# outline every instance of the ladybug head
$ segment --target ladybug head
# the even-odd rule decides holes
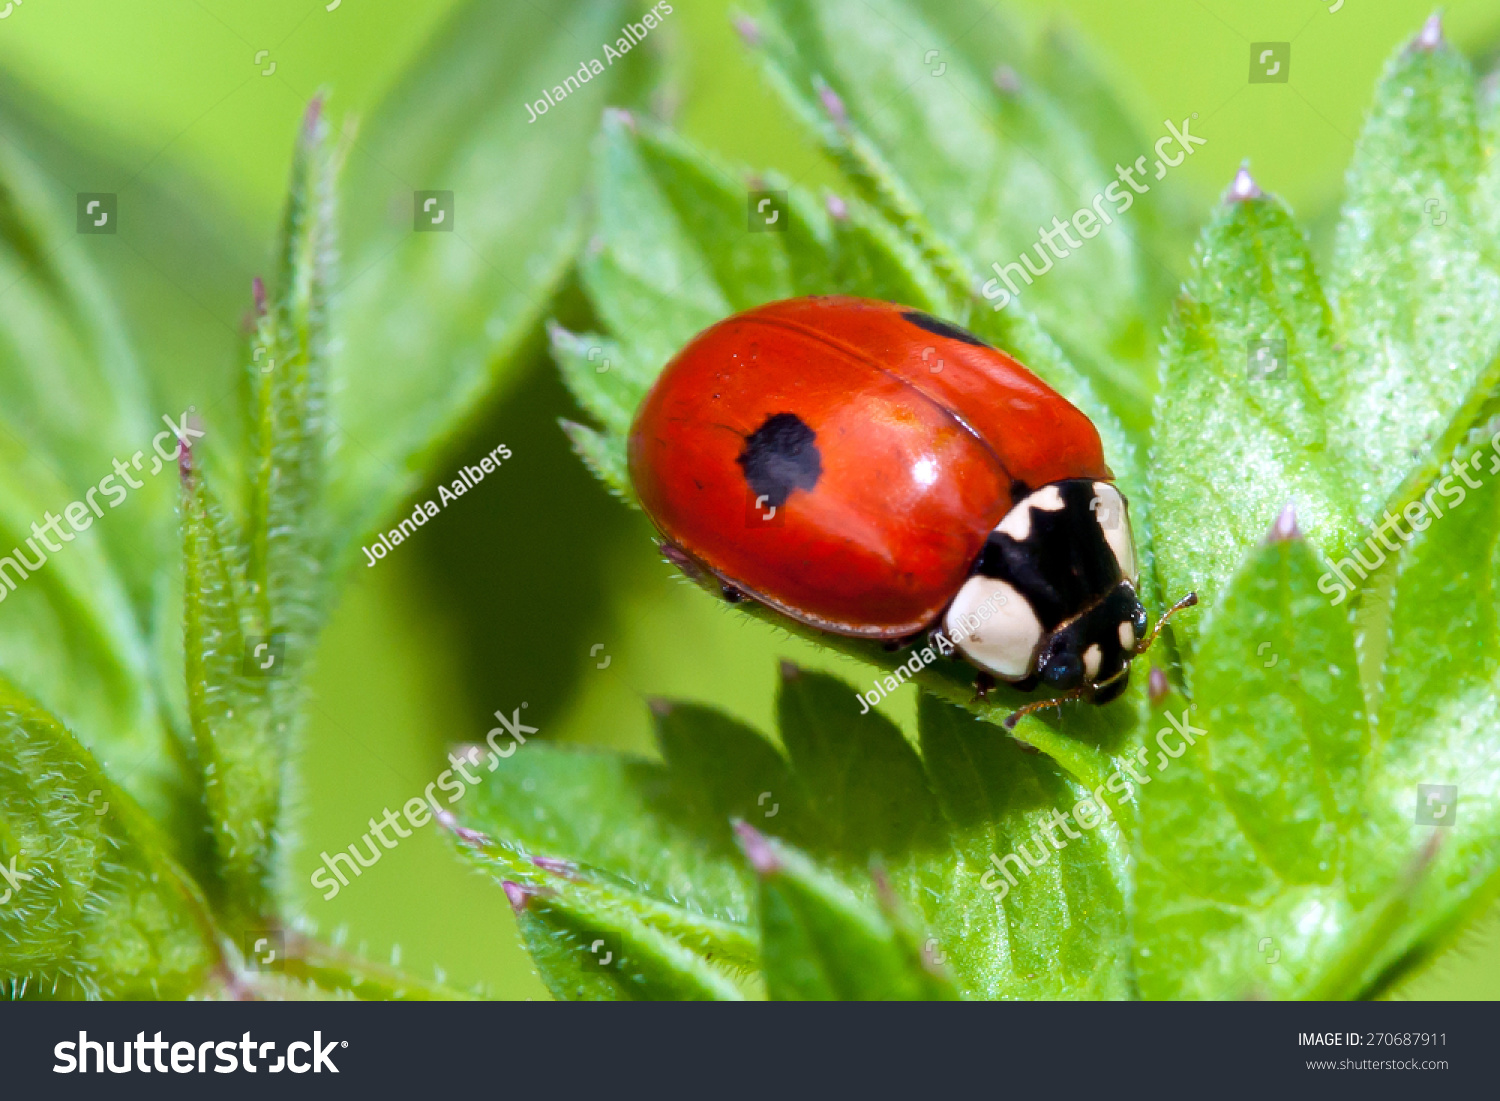
[[[1081,614],[1061,624],[1044,642],[1038,657],[1037,673],[1043,683],[1057,691],[1082,690],[1082,694],[1096,703],[1106,703],[1118,697],[1128,685],[1128,666],[1146,635],[1148,619],[1130,581],[1122,580],[1100,600]]]

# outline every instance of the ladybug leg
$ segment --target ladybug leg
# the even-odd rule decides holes
[[[730,604],[737,604],[741,602],[745,599],[744,593],[733,586],[721,583],[721,594],[723,599]]]
[[[975,693],[974,702],[981,702],[985,701],[989,692],[997,686],[998,682],[994,676],[984,671],[978,671],[976,675],[974,685]],[[1021,680],[1006,682],[1010,687],[1020,692],[1029,692],[1035,689],[1040,682],[1039,674],[1034,673]]]
[[[1053,699],[1046,699],[1032,702],[1010,713],[1003,721],[1001,725],[1008,732],[1014,730],[1021,718],[1030,713],[1054,706],[1060,707],[1063,702],[1085,696],[1085,688],[1081,686],[1070,690]]]

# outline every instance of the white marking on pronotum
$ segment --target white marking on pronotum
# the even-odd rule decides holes
[[[1007,535],[1019,543],[1024,542],[1029,538],[1031,525],[1031,512],[1033,508],[1045,511],[1061,511],[1066,505],[1056,486],[1048,485],[1030,495],[1014,506],[995,529]]]
[[[1123,497],[1112,484],[1101,482],[1094,482],[1095,496],[1092,509],[1106,541],[1119,564],[1123,576],[1133,582],[1137,579],[1136,558]]]
[[[1122,620],[1118,626],[1118,634],[1122,648],[1128,653],[1134,649],[1136,639],[1133,624],[1129,621]]]
[[[960,650],[978,666],[1002,677],[1021,679],[1032,671],[1036,651],[1043,637],[1043,630],[1029,602],[1006,582],[982,576],[972,576],[962,587],[945,616],[945,630],[955,639]],[[957,631],[968,615],[976,614],[981,605],[994,609],[981,626],[965,637]]]

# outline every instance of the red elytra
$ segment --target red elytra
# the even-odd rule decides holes
[[[931,627],[970,574],[988,536],[1018,500],[1035,488],[1070,479],[1112,480],[1097,432],[1086,416],[1011,357],[944,322],[897,304],[827,295],[776,302],[725,319],[699,334],[667,365],[638,412],[629,437],[629,469],[638,498],[669,544],[727,585],[816,628],[852,636],[897,640]]]

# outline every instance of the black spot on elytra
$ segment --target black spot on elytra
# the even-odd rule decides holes
[[[737,460],[754,494],[776,507],[782,506],[795,488],[809,491],[815,487],[822,473],[820,453],[816,445],[816,434],[793,413],[778,413],[771,416],[746,439],[745,446]]]
[[[901,317],[927,332],[979,347],[989,347],[989,345],[971,333],[957,326],[917,310],[903,311]]]
[[[1023,480],[1017,479],[1013,479],[1010,486],[1010,495],[1013,506],[1031,494],[1032,490]]]

